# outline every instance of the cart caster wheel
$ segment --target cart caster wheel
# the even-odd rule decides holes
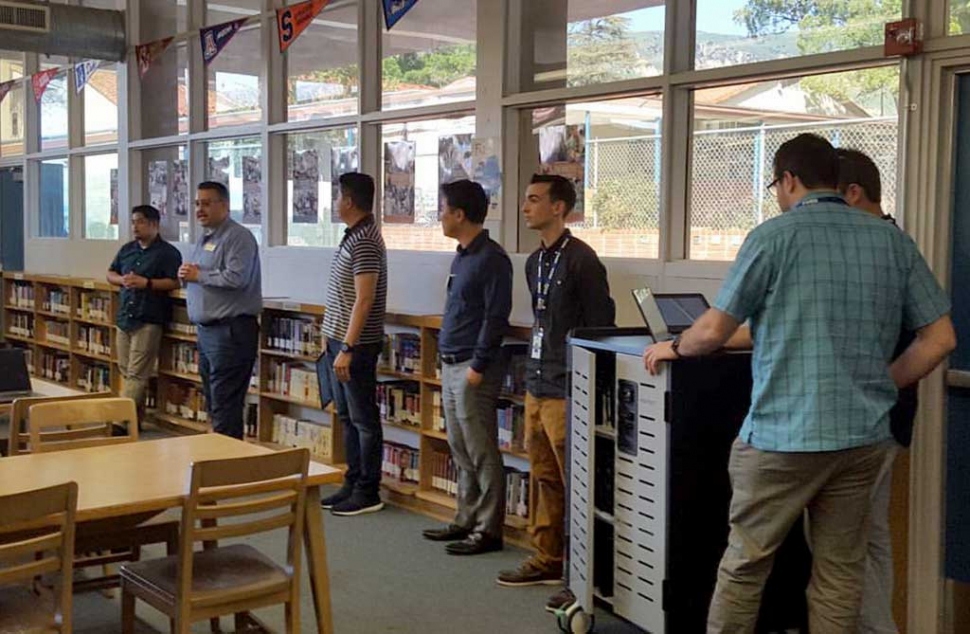
[[[594,629],[594,619],[592,615],[585,613],[578,601],[566,607],[556,611],[556,614],[560,631],[566,634],[590,634]]]

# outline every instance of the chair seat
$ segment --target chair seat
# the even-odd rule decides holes
[[[245,544],[235,544],[196,553],[193,558],[193,586],[191,590],[191,603],[198,608],[286,590],[291,577],[284,569],[254,548]],[[163,558],[121,565],[120,575],[123,581],[134,586],[135,594],[140,594],[137,589],[142,589],[174,605],[177,579],[176,575],[178,556]]]
[[[54,619],[55,608],[53,599],[49,596],[39,596],[24,586],[6,586],[0,588],[0,632],[14,634],[41,632],[55,632],[59,631]]]

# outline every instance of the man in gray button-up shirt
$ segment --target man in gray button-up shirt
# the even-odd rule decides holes
[[[187,263],[179,269],[179,277],[185,285],[189,318],[198,328],[199,367],[210,420],[216,432],[238,438],[243,438],[243,414],[245,399],[257,354],[259,331],[257,318],[262,309],[260,261],[257,241],[248,230],[230,218],[228,189],[220,183],[204,182],[197,187],[196,216],[204,231]]]

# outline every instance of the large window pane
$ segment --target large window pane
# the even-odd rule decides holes
[[[207,71],[207,107],[209,128],[213,128],[259,122],[262,115],[260,102],[262,57],[261,28],[259,22],[242,27],[225,47],[216,59],[209,64]],[[220,0],[207,2],[206,25],[214,25],[259,14],[262,6],[261,0]]]
[[[965,34],[970,33],[970,1],[966,0],[950,0],[949,5],[949,18],[948,33],[951,35]]]
[[[44,237],[66,238],[69,234],[69,209],[68,194],[69,190],[68,163],[68,158],[61,158],[43,161],[39,164],[40,172],[38,199],[39,209],[39,220],[37,236]]]
[[[357,130],[355,127],[287,135],[287,245],[322,247],[338,245],[346,226],[332,215],[338,176],[342,173],[357,170],[359,164]]]
[[[86,145],[92,145],[117,142],[118,132],[118,101],[119,97],[117,79],[117,64],[103,63],[91,77],[85,87],[83,95],[84,105],[84,128]]]
[[[427,120],[406,123],[384,124],[383,129],[383,152],[386,160],[388,143],[411,142],[414,149],[414,204],[413,223],[401,224],[385,221],[382,230],[387,248],[406,250],[449,251],[455,248],[454,240],[444,237],[438,217],[439,205],[439,151],[441,139],[457,135],[471,136],[475,135],[475,116],[465,116],[458,118]],[[388,214],[387,202],[381,201],[382,213]],[[388,189],[385,181],[383,195],[388,196]]]
[[[118,184],[117,176],[118,158],[117,153],[86,156],[84,160],[84,237],[90,239],[98,239],[117,240],[119,235]]]
[[[258,242],[262,243],[262,213],[261,190],[262,186],[261,167],[261,143],[258,137],[211,142],[208,147],[207,179],[220,182],[229,189],[231,217],[245,226],[253,233]]]
[[[542,171],[566,176],[574,181],[577,191],[577,207],[568,219],[571,231],[592,246],[600,256],[617,257],[658,258],[659,251],[662,98],[652,95],[605,101],[580,103],[537,109],[527,113],[533,134],[526,140],[522,155],[524,175]]]
[[[190,240],[189,232],[189,219],[194,212],[195,185],[189,180],[189,164],[186,146],[181,145],[142,151],[143,179],[142,200],[131,200],[133,205],[145,203],[154,205],[160,212],[160,234],[165,240],[186,242]],[[127,218],[130,210],[119,210],[119,217]]]
[[[385,32],[383,38],[383,108],[388,109],[418,106],[475,99],[477,0],[422,0],[396,24],[390,32]]]
[[[560,87],[593,85],[657,75],[663,72],[665,0],[612,0],[608,2],[590,2],[586,0],[536,0],[521,3],[523,36],[521,67],[510,70],[520,73],[522,91]]]
[[[884,24],[901,18],[901,0],[870,0],[863,2],[782,2],[775,0],[697,0],[695,67],[701,69],[741,64],[878,45],[884,44]]]
[[[0,104],[0,156],[10,156],[23,154],[24,130],[24,82],[17,82]],[[24,69],[23,54],[18,52],[0,51],[0,83],[23,78]]]
[[[288,49],[286,55],[288,74],[288,119],[294,121],[357,113],[359,84],[357,17],[358,7],[356,2],[352,1],[327,7]],[[287,4],[296,4],[297,0],[292,0]],[[326,55],[321,55],[319,51],[326,51]]]
[[[765,189],[773,178],[772,162],[776,149],[785,141],[803,132],[812,132],[823,136],[839,147],[853,148],[869,154],[880,169],[883,187],[882,205],[886,213],[895,214],[898,121],[897,106],[899,77],[898,66],[697,90],[694,95],[694,127],[692,159],[689,252],[691,258],[703,260],[732,260],[748,232],[759,223],[780,213],[775,197]]]
[[[133,77],[130,81],[141,81],[140,96],[141,138],[163,137],[188,132],[189,93],[187,45],[198,46],[198,40],[190,38],[189,42],[173,44],[155,61],[143,78]],[[141,2],[139,7],[141,43],[146,43],[188,31],[186,4],[183,0],[154,0],[150,2]]]
[[[40,143],[41,151],[68,147],[68,88],[69,84],[67,70],[62,70],[52,78],[42,96],[40,103]],[[67,57],[52,56],[41,62],[41,70],[56,68],[64,68],[67,64]]]

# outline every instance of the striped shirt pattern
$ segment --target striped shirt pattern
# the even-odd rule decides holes
[[[896,400],[896,388],[887,371],[902,328],[915,331],[950,312],[949,299],[929,269],[912,239],[889,223],[867,213],[824,199],[836,194],[811,194],[795,209],[760,225],[750,233],[734,262],[714,305],[740,322],[750,318],[754,343],[752,405],[740,432],[740,439],[760,450],[786,452],[833,451],[868,445],[890,438],[889,413]]]
[[[387,289],[387,264],[386,249],[381,233],[371,215],[346,230],[332,261],[326,299],[326,308],[323,324],[323,333],[329,338],[343,340],[349,327],[354,304],[356,299],[355,279],[357,275],[377,273],[378,277],[375,300],[359,339],[355,344],[369,344],[383,342]]]

